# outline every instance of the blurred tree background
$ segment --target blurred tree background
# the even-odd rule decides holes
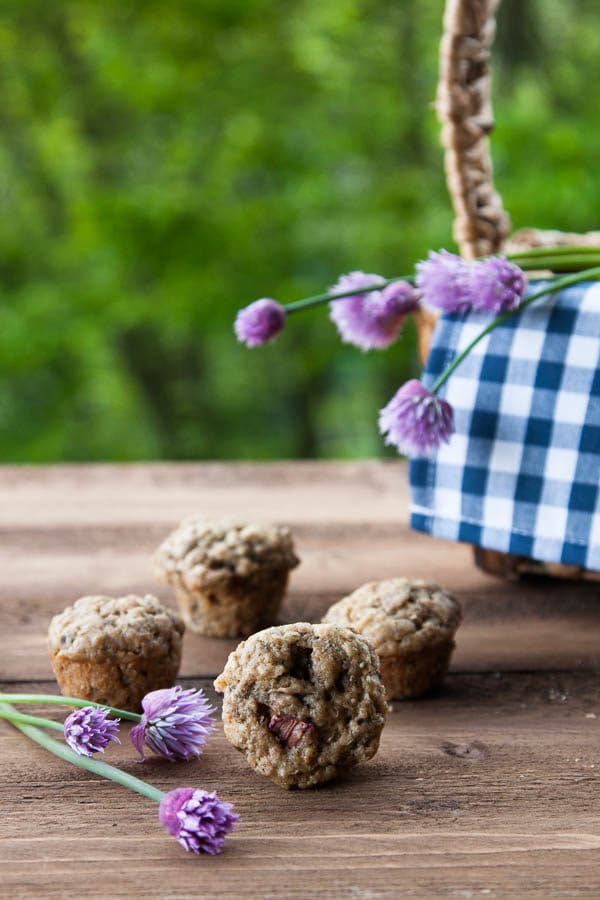
[[[363,354],[341,345],[322,308],[295,318],[276,345],[249,352],[235,343],[231,328],[236,308],[262,295],[285,301],[319,291],[349,269],[399,275],[430,249],[450,245],[451,220],[433,107],[443,0],[139,0],[4,0],[0,14],[1,117],[0,142],[0,455],[3,461],[115,460],[189,458],[357,457],[384,453],[376,428],[376,411],[418,366],[412,328],[388,352]],[[597,0],[503,0],[495,72],[497,127],[494,142],[497,182],[516,225],[582,230],[600,227],[599,126],[600,35]]]

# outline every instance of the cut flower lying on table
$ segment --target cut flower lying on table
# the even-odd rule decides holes
[[[527,250],[507,256],[494,256],[469,262],[447,251],[431,252],[428,259],[417,264],[416,274],[387,279],[377,275],[356,271],[343,276],[325,293],[283,305],[270,298],[257,300],[238,312],[234,326],[237,339],[251,348],[273,341],[285,327],[289,315],[316,306],[329,304],[330,316],[342,340],[363,350],[387,348],[399,337],[407,315],[422,307],[448,313],[488,312],[496,316],[447,367],[429,389],[414,378],[401,387],[379,414],[379,428],[386,441],[407,456],[433,456],[442,444],[449,442],[454,431],[452,406],[438,395],[454,371],[479,342],[499,325],[534,302],[573,284],[600,278],[600,251],[594,248],[558,247]],[[527,293],[527,271],[551,271],[553,276],[545,280],[541,288]],[[572,273],[556,278],[556,272]]]
[[[199,757],[214,726],[213,711],[202,690],[175,687],[148,693],[142,702],[144,711],[143,715],[102,705],[81,699],[50,695],[18,694],[0,694],[0,716],[33,740],[58,757],[137,792],[159,804],[159,820],[166,830],[189,852],[216,855],[222,851],[225,838],[239,820],[230,804],[219,799],[216,793],[190,787],[179,788],[165,793],[129,773],[92,758],[93,754],[104,751],[111,741],[120,743],[117,734],[120,718],[137,722],[130,734],[132,742],[142,757],[144,743],[156,753],[171,761],[178,759],[188,760]],[[18,712],[11,703],[29,703],[62,705],[76,707],[62,723]],[[43,729],[63,732],[64,743],[53,739]]]

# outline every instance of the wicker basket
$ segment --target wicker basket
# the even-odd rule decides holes
[[[446,0],[444,30],[440,52],[440,78],[438,87],[437,110],[442,126],[442,142],[445,152],[445,167],[447,182],[455,213],[454,236],[464,257],[470,259],[506,250],[573,244],[600,247],[600,232],[578,235],[532,229],[521,230],[510,237],[510,221],[493,183],[489,138],[494,126],[491,99],[490,54],[495,32],[495,16],[500,0]],[[599,578],[600,574],[561,564],[551,564],[480,548],[474,548],[476,565],[492,574],[513,577],[532,573],[571,578]],[[434,314],[421,312],[417,320],[421,357],[426,357],[435,322]]]

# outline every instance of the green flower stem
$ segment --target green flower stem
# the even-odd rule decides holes
[[[571,255],[563,254],[554,254],[527,258],[514,261],[525,271],[545,269],[555,272],[574,272],[586,269],[596,265],[600,264],[600,252],[596,251],[595,253],[585,254],[575,254]]]
[[[334,293],[330,292],[326,292],[321,294],[295,301],[285,306],[286,313],[293,313],[308,308],[330,302],[330,301],[344,298],[354,296],[358,293],[368,293],[374,291],[381,290],[391,284],[403,280],[413,284],[415,279],[415,275],[404,275],[402,276],[392,277],[370,287],[361,287],[359,292],[356,288],[347,291]]]
[[[48,704],[60,705],[81,708],[92,706],[109,712],[115,716],[122,719],[127,719],[139,723],[142,717],[140,714],[124,710],[93,702],[93,701],[55,695],[37,694],[22,694],[0,693],[0,703],[4,702],[9,703],[25,703]]]
[[[0,705],[0,718],[9,720],[23,724],[28,724],[53,730],[63,732],[63,725],[58,722],[31,715],[23,714],[15,710],[8,711],[3,705]]]
[[[555,293],[566,287],[588,280],[600,278],[600,265],[571,275],[560,278],[529,296],[516,308],[500,315],[496,318],[474,338],[464,350],[459,354],[439,377],[430,389],[432,393],[436,394],[462,362],[479,342],[498,326],[502,324],[515,314],[520,312],[537,300],[549,294]]]
[[[592,254],[600,254],[600,248],[593,246],[573,246],[539,247],[526,249],[506,254],[507,258],[515,261],[521,259],[533,258],[543,256],[562,256]]]
[[[115,767],[101,761],[76,754],[62,742],[56,741],[39,728],[18,721],[13,715],[17,712],[7,704],[0,704],[0,709],[10,721],[12,725],[28,737],[58,757],[92,773],[115,782],[136,792],[156,802],[160,802],[165,794],[151,785]]]
[[[506,255],[508,259],[517,263],[524,271],[539,270],[562,271],[574,272],[585,269],[600,263],[600,248],[558,247],[556,248],[535,248]],[[310,297],[294,301],[284,306],[287,315],[321,305],[337,300],[365,293],[381,290],[389,285],[402,280],[414,284],[415,280],[415,274],[392,277],[370,287],[362,287],[359,291],[355,288],[344,292],[326,292]]]

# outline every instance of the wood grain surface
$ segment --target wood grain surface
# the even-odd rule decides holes
[[[220,858],[190,858],[161,829],[152,803],[54,759],[0,722],[1,897],[165,898],[260,897],[497,897],[600,896],[600,585],[537,581],[508,584],[477,572],[468,547],[433,540],[407,529],[406,469],[401,463],[341,463],[6,467],[0,470],[0,676],[4,690],[56,691],[44,647],[49,617],[84,593],[154,592],[173,602],[152,571],[152,550],[182,517],[196,512],[286,522],[294,529],[303,564],[294,573],[282,620],[317,620],[331,602],[365,581],[400,573],[435,578],[459,594],[466,611],[451,674],[442,693],[423,701],[394,705],[377,757],[340,782],[312,792],[288,793],[253,773],[218,731],[200,762],[173,765],[157,760],[138,765],[126,744],[110,749],[106,758],[167,789],[186,783],[216,789],[240,811],[243,822]],[[183,670],[188,683],[209,687],[234,643],[186,635]]]

